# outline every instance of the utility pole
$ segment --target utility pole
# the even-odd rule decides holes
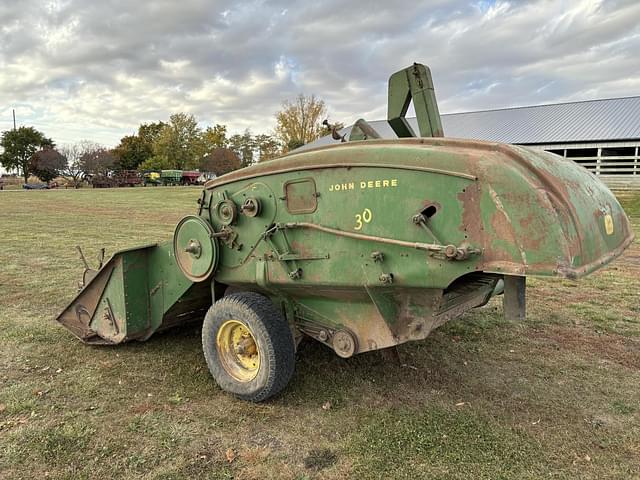
[[[16,124],[15,109],[12,110],[13,116],[13,120],[14,132],[16,129]]]

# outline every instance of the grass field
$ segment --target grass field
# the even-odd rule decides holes
[[[156,335],[147,342],[102,348],[84,346],[53,320],[74,294],[82,268],[73,246],[81,244],[91,259],[104,246],[108,251],[169,238],[179,217],[195,211],[198,188],[138,188],[111,190],[0,192],[0,478],[175,479],[449,478],[453,479],[506,478],[640,478],[640,247],[638,239],[621,259],[580,282],[530,279],[528,320],[524,323],[504,322],[499,300],[441,328],[425,341],[399,347],[403,365],[386,361],[378,351],[343,361],[323,346],[305,342],[299,350],[296,373],[288,389],[275,400],[259,405],[244,403],[221,392],[209,376],[201,351],[198,326]],[[640,238],[640,195],[622,197]]]

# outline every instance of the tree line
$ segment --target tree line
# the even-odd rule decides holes
[[[54,141],[32,127],[22,126],[16,129],[3,132],[0,141],[3,152],[0,156],[0,162],[7,170],[20,170],[26,182],[29,176],[34,175],[46,182],[61,175],[77,187],[86,179],[96,175],[108,175],[113,172],[128,170],[148,171],[168,169],[205,171],[220,175],[258,162],[272,159],[329,133],[329,129],[321,123],[327,114],[325,102],[313,96],[299,95],[295,100],[283,102],[282,109],[275,114],[276,126],[272,134],[254,134],[248,129],[240,134],[229,135],[226,125],[217,124],[201,128],[194,114],[180,113],[172,114],[168,120],[141,124],[135,134],[124,136],[116,147],[110,149],[89,140],[57,146]]]

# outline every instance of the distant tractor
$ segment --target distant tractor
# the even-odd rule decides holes
[[[112,188],[117,186],[115,179],[111,176],[99,174],[100,175],[94,175],[90,177],[89,181],[93,188]]]

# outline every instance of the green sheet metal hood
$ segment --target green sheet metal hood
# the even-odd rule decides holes
[[[210,181],[207,188],[239,180],[291,171],[364,166],[397,168],[431,171],[436,175],[463,177],[471,181],[465,191],[458,195],[462,215],[453,215],[448,221],[457,223],[459,229],[465,231],[471,244],[481,246],[483,251],[474,269],[481,271],[517,275],[550,275],[577,279],[618,257],[634,238],[627,216],[614,196],[598,178],[572,161],[549,153],[528,148],[496,143],[446,138],[412,138],[399,140],[372,140],[344,143],[296,153],[234,172]],[[426,195],[430,185],[424,185]]]

